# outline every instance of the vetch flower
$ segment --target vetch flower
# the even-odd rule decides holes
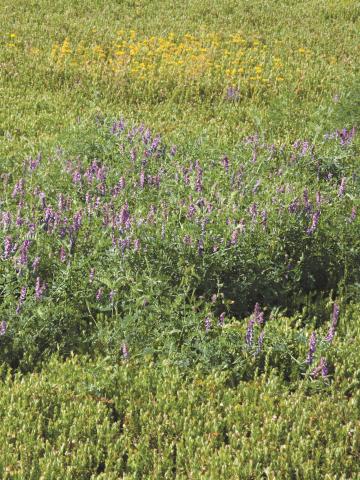
[[[7,328],[7,322],[3,320],[0,324],[0,336],[2,336],[6,334]]]
[[[208,332],[211,328],[211,320],[209,316],[208,315],[205,319],[205,331]]]
[[[309,365],[311,365],[313,361],[314,356],[316,349],[317,343],[316,334],[317,333],[313,332],[312,333],[309,340],[309,348],[306,360],[305,362]]]
[[[326,337],[325,336],[325,341],[331,343],[334,337],[336,328],[338,321],[340,309],[339,305],[335,303],[333,309],[332,320],[330,328]]]

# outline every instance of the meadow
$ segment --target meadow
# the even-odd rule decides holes
[[[360,474],[360,371],[358,357],[360,342],[360,207],[359,144],[360,108],[359,57],[360,6],[356,1],[228,1],[224,2],[114,1],[4,1],[0,7],[0,60],[2,108],[0,114],[0,355],[1,375],[0,478],[8,479],[228,478],[233,479],[358,479]]]

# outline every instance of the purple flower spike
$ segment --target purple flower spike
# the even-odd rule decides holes
[[[257,355],[261,352],[263,344],[265,333],[265,332],[266,331],[262,330],[259,336],[258,341],[258,346],[256,351],[256,355]]]
[[[251,346],[253,342],[254,319],[252,315],[251,317],[248,324],[247,331],[246,329],[245,341],[248,346]]]
[[[332,320],[330,328],[326,337],[325,336],[325,341],[331,343],[333,339],[335,334],[336,328],[338,321],[340,309],[338,304],[335,303],[333,309]]]
[[[7,236],[4,240],[4,252],[3,257],[4,259],[8,259],[10,255],[12,248],[12,246],[11,237]]]
[[[313,370],[310,375],[314,378],[316,378],[321,374],[323,378],[326,378],[328,375],[328,367],[326,359],[323,357],[322,356],[318,364]]]
[[[129,357],[129,353],[127,345],[124,343],[123,342],[122,349],[122,354],[124,359],[127,360]]]
[[[338,192],[338,196],[341,197],[344,195],[346,186],[346,179],[347,178],[343,177],[340,184]]]
[[[309,235],[312,235],[315,231],[318,225],[319,220],[320,216],[320,210],[319,210],[315,212],[312,217],[312,222],[311,226],[307,229],[306,233]]]
[[[26,298],[27,290],[27,288],[26,287],[22,287],[20,294],[19,301],[16,310],[16,314],[19,314],[21,310],[23,304]]]
[[[90,271],[89,278],[89,282],[92,283],[93,283],[93,282],[95,275],[95,270],[93,267]]]
[[[208,332],[210,331],[211,327],[211,320],[209,316],[208,315],[205,319],[205,331]]]
[[[6,334],[7,328],[7,323],[6,321],[2,321],[0,324],[0,336],[2,336]]]
[[[219,317],[219,326],[222,327],[224,326],[225,318],[225,314],[226,316],[225,312],[222,312]]]
[[[308,354],[306,359],[306,363],[309,365],[311,365],[313,361],[314,355],[315,354],[317,341],[316,340],[316,334],[317,333],[313,332],[310,337],[309,344],[309,349]]]
[[[36,300],[41,300],[44,292],[46,288],[46,284],[41,284],[41,280],[40,277],[37,277],[36,281],[35,290],[35,296]]]
[[[99,288],[96,294],[96,300],[99,301],[102,299],[103,293],[103,288],[101,288],[103,287]]]

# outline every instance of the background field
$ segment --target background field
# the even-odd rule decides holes
[[[0,477],[6,479],[225,478],[354,479],[360,476],[360,372],[358,358],[360,343],[359,137],[360,109],[359,59],[360,4],[354,1],[254,1],[198,2],[106,1],[4,1],[0,4],[0,176],[0,300],[1,422]]]

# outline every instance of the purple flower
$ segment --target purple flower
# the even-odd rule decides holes
[[[127,345],[124,343],[123,342],[122,349],[122,354],[124,359],[127,360],[129,358],[129,354]]]
[[[174,144],[170,149],[170,154],[171,156],[175,156],[176,154],[177,148]]]
[[[29,240],[24,240],[24,241],[20,248],[20,264],[22,265],[26,265],[28,261],[28,251],[30,247],[31,243],[31,241]]]
[[[0,336],[2,336],[6,334],[7,328],[7,322],[3,320],[0,324]]]
[[[311,375],[313,378],[317,378],[321,372],[322,377],[325,378],[328,376],[328,367],[326,359],[323,357],[321,357],[319,362],[317,366],[315,367],[311,373]]]
[[[33,262],[32,265],[33,272],[35,272],[37,270],[40,263],[40,257],[37,256],[37,258],[36,256]]]
[[[258,340],[258,345],[257,349],[255,353],[255,355],[257,355],[261,352],[263,344],[265,333],[265,332],[263,329],[260,333]]]
[[[222,164],[224,168],[226,173],[228,173],[229,169],[229,160],[227,156],[224,156],[222,159]]]
[[[27,287],[22,287],[21,290],[19,299],[18,304],[16,310],[16,314],[19,314],[21,310],[21,308],[26,298],[27,291]]]
[[[308,190],[306,189],[304,189],[303,193],[303,197],[305,209],[306,211],[310,211],[311,210],[311,206],[309,201]]]
[[[16,184],[14,187],[12,194],[13,199],[14,198],[17,196],[23,196],[24,194],[24,183],[25,183],[23,179],[20,179]]]
[[[41,280],[40,277],[37,277],[36,279],[35,292],[35,296],[36,300],[41,300],[44,292],[46,288],[46,284],[41,284]]]
[[[316,339],[316,334],[317,333],[313,332],[310,337],[309,342],[309,348],[306,360],[305,362],[309,365],[311,365],[313,361],[314,356],[316,349],[317,342]]]
[[[8,259],[10,255],[12,248],[12,246],[11,237],[7,236],[4,240],[4,252],[3,257],[4,259]]]
[[[205,331],[208,332],[211,328],[211,320],[209,316],[208,315],[205,319]]]
[[[340,308],[338,304],[334,303],[332,318],[331,326],[330,327],[327,335],[324,340],[330,343],[331,343],[334,337],[339,316]]]
[[[224,325],[225,317],[226,313],[224,312],[222,312],[219,317],[219,322],[218,322],[220,327],[223,327]]]
[[[253,329],[254,331],[254,320],[253,316],[251,316],[249,321],[248,324],[245,337],[245,341],[248,346],[251,346],[253,342],[253,338],[254,334]]]
[[[320,210],[318,210],[313,214],[312,218],[312,222],[311,226],[307,229],[306,233],[309,235],[312,235],[315,231],[318,225],[318,223],[320,215]]]
[[[240,96],[240,90],[236,87],[231,86],[227,88],[226,95],[226,99],[230,101],[235,101],[239,100]]]
[[[253,317],[254,315],[254,320],[258,325],[262,325],[264,322],[264,314],[261,309],[260,304],[257,302],[255,305],[254,310]]]
[[[134,242],[134,251],[137,252],[140,250],[140,246],[141,244],[139,239],[135,239]]]
[[[60,256],[60,260],[61,262],[65,262],[66,260],[66,252],[63,246],[61,246],[59,256]]]
[[[103,287],[99,288],[96,294],[96,300],[99,301],[102,299],[103,293],[103,288],[101,288]]]
[[[341,181],[338,192],[338,196],[341,197],[344,195],[346,186],[346,179],[344,176],[341,180]]]

